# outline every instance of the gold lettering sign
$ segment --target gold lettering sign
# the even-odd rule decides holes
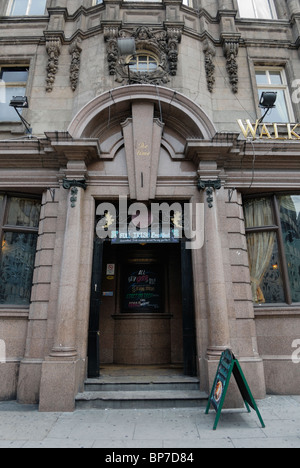
[[[137,147],[137,156],[150,156],[149,145],[148,145],[144,142],[140,143],[139,143]]]
[[[285,124],[271,123],[262,123],[257,119],[255,124],[252,124],[248,118],[246,121],[246,127],[243,122],[240,118],[237,122],[238,123],[242,133],[246,139],[252,135],[253,140],[257,139],[278,140],[300,140],[300,124],[293,124],[289,123]]]

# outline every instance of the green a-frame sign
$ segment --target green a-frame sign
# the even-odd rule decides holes
[[[256,412],[263,429],[265,425],[255,401],[253,397],[247,382],[240,365],[231,350],[227,349],[222,354],[213,386],[209,399],[205,414],[208,414],[211,405],[213,406],[217,414],[214,425],[213,430],[216,430],[221,414],[232,373],[234,375],[236,382],[241,394],[249,414],[251,412],[250,407],[252,407]]]

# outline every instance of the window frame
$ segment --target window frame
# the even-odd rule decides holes
[[[4,224],[8,217],[9,203],[9,199],[16,197],[22,199],[30,199],[40,201],[41,206],[42,208],[41,197],[36,195],[20,193],[0,191],[0,193],[3,197],[3,207],[2,214],[0,211],[0,238],[1,246],[3,238],[6,233],[14,233],[37,234],[37,241],[38,243],[39,225],[35,228],[26,226],[20,226]],[[30,301],[28,305],[12,304],[0,304],[0,311],[4,309],[24,309],[28,310],[30,307]],[[33,283],[32,281],[31,288],[31,293],[32,291]],[[36,257],[37,249],[36,247],[35,257]],[[0,252],[0,260],[1,258],[1,250]]]
[[[285,299],[285,303],[257,303],[253,302],[254,308],[267,307],[272,308],[277,307],[279,308],[283,306],[299,306],[300,302],[296,302],[292,300],[292,295],[291,291],[287,259],[286,255],[281,223],[280,210],[278,201],[278,197],[285,196],[300,196],[300,192],[296,190],[294,191],[289,191],[266,193],[262,193],[250,195],[243,195],[243,207],[246,200],[249,200],[259,198],[270,198],[274,220],[274,225],[247,228],[245,223],[246,240],[248,234],[264,232],[275,232],[278,246],[278,256],[281,268],[281,272],[283,288]]]
[[[48,0],[45,0],[45,7],[44,14],[40,15],[31,15],[30,13],[30,9],[32,0],[27,0],[27,6],[25,15],[13,15],[12,13],[14,4],[14,0],[9,0],[7,11],[7,16],[12,17],[27,16],[25,17],[35,16],[46,16],[47,13],[46,12]]]
[[[272,91],[283,90],[286,104],[286,109],[288,117],[288,122],[295,122],[295,117],[293,109],[291,97],[288,84],[285,68],[283,66],[261,65],[258,64],[254,66],[255,83],[258,91],[263,90],[267,90]],[[258,71],[262,71],[266,72],[266,75],[268,80],[268,84],[257,84],[256,73]],[[282,84],[272,84],[270,77],[270,72],[280,72]],[[258,98],[259,101],[259,95]]]
[[[239,2],[242,1],[247,1],[245,0],[236,0],[239,13],[239,17],[242,19],[253,20],[265,20],[267,21],[278,20],[278,16],[275,4],[274,5],[274,0],[268,0],[272,17],[273,18],[265,18],[261,17],[258,15],[257,6],[256,2],[260,0],[247,0],[252,2],[251,3],[255,16],[245,17],[247,16],[242,16],[240,12],[240,6]]]
[[[153,53],[149,51],[145,50],[140,50],[134,55],[127,57],[126,62],[128,64],[131,73],[152,73],[156,71],[158,69],[159,65],[159,61],[157,56]],[[147,70],[139,70],[139,57],[143,57],[143,55],[147,57]],[[149,63],[150,65],[149,59],[153,59],[154,62],[155,60],[156,65],[156,69],[150,69],[149,67]],[[132,60],[136,60],[136,69],[131,68],[130,64]],[[142,63],[146,63],[146,62],[140,62]]]
[[[27,87],[29,79],[30,67],[30,65],[20,64],[12,63],[14,64],[7,64],[4,63],[0,64],[0,83],[2,78],[1,77],[4,69],[17,69],[21,70],[21,69],[25,70],[26,69],[28,73],[27,81],[25,83],[24,81],[12,82],[5,83],[5,89],[8,88],[13,88],[17,87],[20,88],[24,88],[24,97],[27,93]],[[16,116],[14,120],[1,120],[1,117],[0,120],[0,125],[4,123],[20,123],[20,120],[16,112]],[[3,103],[6,104],[9,108],[9,103],[7,102],[8,103]],[[21,113],[23,113],[23,110],[20,110]],[[0,84],[1,87],[3,85],[1,84]]]

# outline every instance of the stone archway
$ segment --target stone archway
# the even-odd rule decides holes
[[[124,115],[123,122],[127,118],[131,103],[141,101],[145,103],[151,102],[155,104],[155,109],[158,115],[166,123],[172,124],[186,138],[193,138],[209,140],[216,134],[216,128],[208,116],[200,106],[182,94],[167,88],[151,85],[132,85],[114,89],[97,97],[84,106],[73,119],[69,126],[68,131],[73,138],[89,138],[94,137],[106,128],[108,122],[113,123],[117,116]]]

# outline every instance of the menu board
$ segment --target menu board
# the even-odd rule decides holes
[[[126,266],[125,276],[124,274],[123,312],[130,313],[145,313],[143,312],[158,313],[163,312],[162,285],[162,266],[157,265],[138,264],[140,265],[131,265]]]
[[[214,407],[216,411],[218,411],[222,398],[223,394],[226,390],[226,385],[229,376],[229,380],[232,372],[231,366],[233,361],[233,356],[230,350],[227,350],[222,354],[217,372],[217,373],[213,390],[211,396],[211,402]]]
[[[221,414],[221,413],[232,374],[234,375],[236,382],[244,401],[246,407],[249,413],[251,407],[255,410],[263,428],[266,427],[260,413],[239,363],[230,349],[227,349],[222,353],[211,393],[209,399],[205,414],[208,414],[211,405],[213,406],[217,414],[213,429],[216,430]]]

